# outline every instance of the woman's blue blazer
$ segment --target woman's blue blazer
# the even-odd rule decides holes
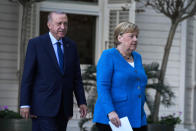
[[[134,51],[132,53],[134,60],[135,67],[132,67],[123,57],[116,48],[112,48],[104,51],[101,56],[98,62],[97,67],[97,87],[98,97],[95,105],[94,116],[93,121],[97,123],[108,124],[109,120],[107,114],[115,110],[120,118],[127,116],[133,128],[137,128],[143,126],[147,124],[146,119],[146,115],[144,111],[144,105],[146,97],[145,96],[145,89],[147,82],[147,77],[143,68],[140,54]]]

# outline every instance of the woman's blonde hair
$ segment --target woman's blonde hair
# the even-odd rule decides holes
[[[118,42],[118,37],[119,35],[123,35],[125,33],[131,33],[135,32],[139,33],[139,29],[137,25],[133,23],[129,22],[123,22],[119,24],[115,27],[114,32],[114,43],[116,46],[120,44],[119,40]]]

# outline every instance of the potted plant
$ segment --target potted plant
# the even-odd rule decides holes
[[[15,112],[8,109],[8,106],[0,106],[0,131],[31,131],[31,121],[30,119],[26,120],[27,119],[22,119],[22,118],[18,112]]]
[[[171,115],[172,114],[165,116],[161,117],[159,121],[155,123],[152,122],[149,116],[148,119],[149,117],[148,121],[149,125],[148,127],[148,131],[166,131],[164,130],[170,131],[174,131],[175,125],[180,123],[181,121],[180,117],[179,116],[175,116],[175,114]],[[179,114],[181,114],[180,112]]]
[[[146,102],[150,112],[150,114],[147,119],[148,121],[148,131],[166,131],[164,130],[170,131],[174,131],[174,129],[175,125],[180,123],[181,121],[179,117],[174,115],[176,114],[164,116],[159,118],[158,121],[154,121],[154,117],[153,115],[156,109],[155,106],[157,100],[155,99],[158,97],[153,96],[151,92],[154,90],[154,91],[159,92],[161,96],[161,100],[160,100],[163,105],[168,107],[169,106],[173,104],[172,101],[171,101],[174,96],[174,94],[169,86],[159,83],[159,81],[158,79],[160,74],[159,65],[158,63],[150,63],[152,64],[148,64],[144,65],[145,71],[148,77],[148,83],[146,87]],[[181,113],[178,114],[181,115]],[[159,107],[158,108],[159,110]]]

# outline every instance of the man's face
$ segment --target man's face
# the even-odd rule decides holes
[[[52,13],[51,16],[51,20],[49,20],[47,25],[48,25],[49,30],[56,39],[58,40],[65,36],[67,31],[68,25],[68,19],[66,15],[64,14],[60,14]]]

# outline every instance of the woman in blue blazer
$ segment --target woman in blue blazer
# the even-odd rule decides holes
[[[138,26],[132,23],[128,22],[122,22],[115,28],[114,33],[114,41],[116,45],[116,48],[109,49],[104,51],[101,56],[97,65],[97,86],[98,98],[95,106],[94,115],[93,121],[95,122],[97,127],[99,131],[112,131],[108,124],[110,120],[115,126],[119,127],[121,125],[120,118],[127,116],[132,127],[134,131],[147,131],[147,126],[146,115],[144,111],[145,95],[145,89],[147,82],[147,77],[143,68],[140,54],[135,51],[137,44],[137,38],[139,31]]]

